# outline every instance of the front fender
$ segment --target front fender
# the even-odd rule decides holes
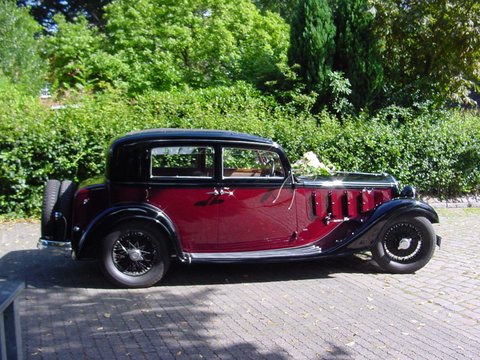
[[[414,199],[406,198],[397,198],[382,204],[377,208],[369,219],[345,242],[349,244],[345,247],[350,250],[358,250],[363,248],[367,249],[376,241],[378,233],[385,223],[392,218],[408,214],[414,216],[422,216],[426,218],[432,223],[438,223],[439,219],[438,215],[432,207],[426,203]]]
[[[99,241],[110,231],[121,222],[135,220],[142,220],[155,223],[160,229],[166,233],[171,242],[172,249],[179,258],[183,260],[185,258],[183,252],[177,230],[174,224],[168,216],[161,210],[149,204],[128,204],[124,205],[112,207],[99,214],[89,225],[85,230],[79,239],[76,254],[76,258],[80,259],[84,258],[97,257],[99,252],[98,251]]]
[[[375,221],[379,218],[395,214],[398,215],[402,214],[406,212],[411,213],[416,213],[425,217],[432,223],[438,223],[439,219],[438,215],[434,209],[428,204],[424,202],[417,200],[409,198],[398,198],[384,203],[377,208],[372,216],[368,221]]]

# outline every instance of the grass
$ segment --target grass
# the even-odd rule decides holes
[[[6,215],[0,214],[0,224],[20,223],[26,223],[24,222],[31,223],[40,223],[40,219],[38,218],[17,218],[11,215]]]
[[[469,216],[480,215],[480,208],[442,208],[440,209],[435,209],[439,215],[439,216],[444,217],[454,217]]]

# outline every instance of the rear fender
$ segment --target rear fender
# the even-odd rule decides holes
[[[182,261],[185,260],[177,230],[174,224],[171,220],[164,212],[157,208],[148,204],[132,204],[113,207],[108,209],[97,216],[89,225],[80,238],[78,245],[78,251],[76,255],[77,259],[98,257],[99,251],[99,245],[102,238],[118,225],[123,222],[135,220],[140,220],[156,224],[157,227],[167,235],[170,240],[170,246],[172,250]]]
[[[438,213],[429,205],[423,202],[414,199],[404,198],[399,198],[384,203],[377,208],[372,215],[346,242],[347,244],[346,249],[351,250],[368,249],[376,242],[379,232],[386,222],[393,218],[405,215],[418,216],[422,216],[426,218],[432,223],[439,223]]]

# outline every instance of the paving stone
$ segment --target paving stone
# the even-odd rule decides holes
[[[106,282],[95,262],[74,262],[60,254],[35,249],[40,227],[38,223],[0,224],[0,277],[26,281],[26,288],[20,301],[23,344],[26,359],[254,359],[477,359],[480,349],[480,212],[460,209],[440,209],[441,223],[434,228],[443,238],[442,250],[436,250],[433,260],[424,268],[413,275],[396,275],[379,273],[367,256],[289,264],[173,266],[162,283],[149,289],[119,290]]]

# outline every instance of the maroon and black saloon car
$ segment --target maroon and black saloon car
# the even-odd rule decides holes
[[[414,189],[408,185],[400,191],[397,181],[388,174],[341,173],[325,176],[308,177],[294,174],[285,152],[279,145],[268,139],[236,132],[208,130],[155,129],[131,133],[114,141],[109,149],[104,182],[78,188],[70,181],[49,180],[45,188],[42,213],[42,236],[38,243],[41,248],[53,247],[69,249],[75,259],[98,259],[107,278],[117,285],[128,287],[148,287],[161,280],[173,260],[188,263],[213,262],[219,263],[303,260],[371,251],[373,258],[383,271],[398,273],[412,273],[428,263],[441,239],[435,235],[432,224],[438,222],[438,216],[430,206],[415,199]]]

